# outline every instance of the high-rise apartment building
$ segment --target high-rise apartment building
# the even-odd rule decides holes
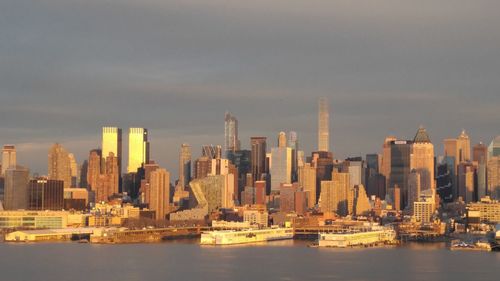
[[[128,165],[127,172],[132,173],[136,172],[143,164],[148,164],[150,155],[149,151],[148,130],[145,128],[129,128],[129,138]]]
[[[301,186],[306,193],[307,191],[307,208],[314,208],[317,202],[316,191],[317,186],[316,177],[316,168],[309,163],[306,163],[303,167],[299,167],[298,174],[299,186]]]
[[[328,100],[325,98],[320,98],[319,101],[318,124],[318,151],[329,151],[329,109]]]
[[[270,167],[271,181],[271,191],[279,191],[281,184],[291,184],[292,178],[292,149],[289,147],[287,147],[287,141],[285,132],[280,132],[278,139],[278,147],[271,148],[271,163]]]
[[[226,155],[230,151],[234,152],[240,150],[240,141],[238,138],[238,119],[229,112],[226,112],[225,117],[225,139],[224,148]]]
[[[4,208],[8,210],[27,209],[28,203],[28,192],[29,170],[21,166],[10,166],[5,172],[5,179],[4,186],[5,184],[4,195]]]
[[[102,151],[99,149],[90,150],[88,162],[87,177],[88,189],[94,191],[96,190],[98,181],[99,181],[99,177],[102,173],[103,172],[101,167],[102,161]]]
[[[333,171],[331,181],[321,181],[321,198],[320,207],[323,212],[334,212],[341,216],[345,216],[353,213],[354,197],[354,189],[350,188],[349,175],[348,173],[340,173],[336,171]]]
[[[105,168],[104,173],[100,175],[95,193],[96,202],[100,202],[102,201],[107,202],[109,198],[114,194],[117,194],[119,191],[119,180],[120,176],[118,163],[118,159],[111,151],[105,161]]]
[[[71,164],[71,160],[69,154],[63,146],[57,143],[55,143],[50,149],[48,155],[48,179],[53,180],[62,180],[64,183],[64,188],[71,188],[72,186]]]
[[[156,215],[156,219],[164,219],[169,210],[170,194],[170,174],[166,169],[160,168],[151,172],[150,179],[150,200],[149,205],[150,209],[155,211]]]
[[[14,145],[4,145],[2,151],[2,159],[1,172],[0,176],[1,176],[5,175],[5,171],[9,168],[11,167],[15,167],[17,164],[16,150]]]
[[[181,147],[179,157],[179,185],[183,188],[188,185],[191,180],[191,166],[192,157],[191,146],[185,143],[181,145]]]
[[[102,155],[105,159],[111,151],[118,161],[118,167],[121,175],[122,167],[122,129],[115,127],[102,127]]]

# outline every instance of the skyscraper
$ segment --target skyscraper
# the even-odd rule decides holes
[[[179,185],[183,188],[187,185],[188,185],[191,180],[191,163],[192,159],[191,146],[185,143],[181,145],[181,146],[179,158]]]
[[[354,197],[354,189],[350,187],[349,177],[349,173],[340,173],[334,170],[332,174],[332,181],[321,181],[321,200],[320,207],[323,212],[334,212],[341,216],[345,216],[353,213]]]
[[[101,164],[102,162],[102,157],[101,153],[102,153],[100,149],[95,149],[90,151],[89,156],[88,162],[87,177],[88,189],[94,191],[96,190],[98,181],[100,176],[102,172]]]
[[[329,151],[329,111],[328,100],[325,98],[320,98],[319,101],[318,125],[318,151]]]
[[[420,127],[417,132],[414,138],[412,147],[411,158],[410,170],[416,170],[420,177],[420,187],[423,192],[423,190],[432,189],[434,192],[436,187],[434,172],[435,167],[434,162],[434,147],[424,127]],[[409,204],[412,206],[413,202]]]
[[[166,169],[160,168],[151,172],[150,179],[150,200],[149,205],[150,209],[156,211],[156,219],[164,219],[169,210],[170,192],[170,174]]]
[[[48,179],[53,180],[62,180],[64,183],[64,188],[71,188],[72,186],[71,166],[71,162],[69,154],[63,146],[57,143],[55,143],[50,149],[48,155]]]
[[[251,160],[253,181],[261,180],[264,173],[265,175],[266,157],[266,137],[251,137]],[[246,184],[249,185],[249,183]]]
[[[493,156],[489,158],[487,166],[487,180],[488,192],[491,197],[496,199],[500,199],[500,156]]]
[[[278,147],[273,147],[271,150],[270,173],[271,175],[271,191],[279,191],[281,184],[291,184],[292,164],[292,149],[287,146],[287,141],[285,132],[280,132],[278,138]]]
[[[488,147],[488,157],[500,156],[500,136],[496,136],[492,141]]]
[[[16,150],[14,145],[4,145],[2,151],[2,159],[1,172],[0,176],[5,174],[6,170],[11,167],[15,167],[17,163],[16,158]]]
[[[398,210],[403,208],[407,205],[408,199],[408,179],[411,169],[411,161],[412,145],[412,141],[397,140],[391,142],[391,165],[389,185],[388,190],[392,191],[390,194],[394,193],[396,186],[399,188],[401,198],[400,205],[394,207]]]
[[[308,193],[307,198],[308,198],[307,203],[307,208],[314,208],[317,202],[316,193],[316,168],[311,165],[310,163],[306,163],[306,164],[298,169],[298,174],[299,186],[303,187],[304,191]]]
[[[68,156],[70,160],[70,165],[71,183],[71,187],[79,187],[79,177],[80,175],[79,166],[73,153],[69,153]]]
[[[129,128],[129,144],[128,165],[127,172],[132,173],[137,172],[137,169],[141,167],[143,164],[147,164],[149,161],[149,153],[148,130],[145,128]]]
[[[473,147],[473,161],[477,163],[477,191],[478,199],[480,199],[487,194],[487,168],[488,150],[487,146],[480,142]]]
[[[102,127],[102,155],[105,159],[111,151],[115,157],[117,157],[119,170],[121,175],[122,167],[122,129],[115,127]]]
[[[240,150],[240,142],[238,138],[238,121],[235,116],[233,116],[230,112],[226,112],[225,117],[225,138],[224,149],[226,154],[226,156],[229,151],[235,152],[234,151]]]
[[[5,179],[4,202],[4,208],[8,210],[27,209],[28,203],[28,192],[29,170],[21,166],[10,166],[5,172]]]
[[[97,187],[95,193],[96,202],[100,202],[102,201],[107,202],[110,196],[119,192],[119,178],[120,174],[118,169],[118,159],[111,151],[105,161],[105,168],[104,173],[100,175],[97,183]]]
[[[298,173],[299,157],[298,153],[299,149],[299,143],[297,133],[294,131],[290,131],[289,134],[288,141],[288,145],[292,150],[292,182],[296,182],[298,179]]]

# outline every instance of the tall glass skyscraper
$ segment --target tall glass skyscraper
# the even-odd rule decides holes
[[[325,98],[320,98],[319,101],[318,124],[318,151],[329,151],[329,111],[328,100]]]
[[[137,169],[141,167],[143,164],[147,164],[149,161],[149,153],[148,130],[145,128],[129,128],[129,145],[128,164],[127,173],[137,172]]]
[[[104,159],[109,156],[109,153],[112,152],[118,161],[118,165],[120,173],[122,168],[122,129],[115,127],[103,127],[102,132],[102,158]]]
[[[235,116],[233,116],[230,112],[226,112],[225,117],[225,138],[224,149],[226,154],[230,151],[234,152],[240,150],[240,142],[238,138],[238,121]]]

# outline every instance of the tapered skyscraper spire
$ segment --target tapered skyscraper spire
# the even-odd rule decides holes
[[[318,151],[329,151],[329,109],[328,102],[327,98],[319,98],[318,126]]]

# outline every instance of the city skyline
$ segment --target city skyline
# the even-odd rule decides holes
[[[15,0],[1,3],[0,16],[5,22],[0,29],[7,38],[0,48],[0,58],[7,58],[0,70],[0,110],[2,118],[0,144],[17,144],[19,163],[31,166],[34,171],[45,172],[44,158],[51,143],[58,142],[74,153],[78,162],[87,157],[88,150],[99,146],[99,128],[110,124],[121,128],[144,127],[149,129],[154,159],[176,175],[178,150],[168,148],[190,143],[195,157],[199,152],[196,148],[203,144],[224,144],[221,120],[226,110],[238,116],[241,145],[248,148],[249,137],[255,135],[273,136],[280,131],[297,131],[304,149],[316,146],[317,98],[327,96],[334,116],[330,123],[332,149],[339,158],[370,153],[378,149],[386,135],[394,134],[401,138],[410,138],[419,125],[424,125],[435,141],[455,136],[465,127],[474,142],[488,142],[498,133],[499,82],[497,78],[500,63],[497,9],[500,3],[442,1],[423,4],[386,1],[379,3],[335,3],[312,1],[318,5],[285,1],[232,3],[214,0],[210,6],[196,0],[181,4],[170,1],[147,1],[139,6],[118,0],[109,5],[93,2],[79,8],[35,1],[30,4],[40,12],[23,17],[24,5]],[[58,18],[59,28],[53,28],[52,18]],[[436,142],[436,152],[442,152],[442,144]],[[124,12],[117,18],[114,8]],[[233,15],[220,14],[230,8]],[[258,13],[264,8],[269,13]]]

